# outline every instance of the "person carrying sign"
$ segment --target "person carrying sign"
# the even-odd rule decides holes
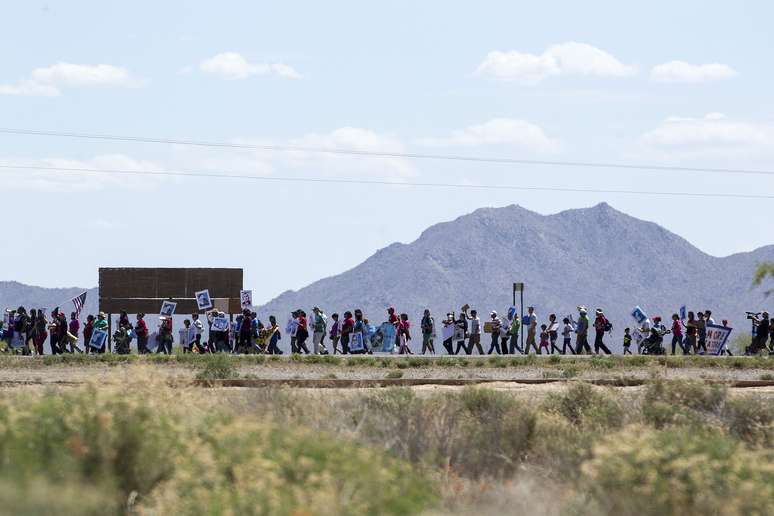
[[[592,353],[588,340],[588,334],[590,323],[587,312],[586,306],[578,306],[579,316],[575,331],[576,335],[576,339],[575,354],[584,354],[585,350],[588,354]]]

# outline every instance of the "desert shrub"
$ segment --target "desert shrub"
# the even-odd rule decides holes
[[[345,446],[326,435],[297,428],[278,427],[268,424],[248,424],[236,420],[219,426],[217,432],[199,434],[191,444],[195,453],[177,456],[176,474],[150,497],[139,511],[154,514],[281,514],[359,515],[364,514],[415,514],[427,508],[436,499],[435,490],[429,481],[424,480],[407,465],[376,452],[351,443]]]
[[[774,443],[774,407],[771,403],[752,396],[747,396],[736,398],[728,398],[723,409],[722,417],[725,425],[731,434],[749,443],[771,447]]]
[[[385,378],[390,379],[398,379],[403,377],[403,372],[398,370],[393,370],[388,372],[385,376]]]
[[[547,360],[549,364],[558,364],[561,360],[561,356],[557,354],[551,354]]]
[[[513,472],[526,454],[534,434],[535,416],[533,411],[506,394],[489,389],[469,387],[459,393],[435,395],[428,398],[418,398],[410,389],[389,389],[363,398],[355,408],[358,433],[356,437],[372,443],[381,443],[395,456],[415,462],[421,462],[455,470],[460,474],[475,477],[486,475],[497,476]]]
[[[180,451],[181,439],[174,417],[154,404],[121,396],[111,397],[100,395],[94,387],[73,393],[51,393],[34,399],[6,400],[0,411],[0,474],[14,479],[24,489],[41,480],[67,489],[75,483],[80,486],[89,485],[94,491],[108,493],[113,507],[119,507],[133,491],[143,495],[171,474],[171,458]]]
[[[666,381],[658,379],[652,382],[647,387],[643,403],[643,415],[646,421],[659,428],[672,424],[686,424],[704,420],[707,416],[718,413],[727,397],[727,389],[724,385],[712,384],[695,380],[680,380]]]
[[[122,512],[119,502],[109,493],[99,489],[86,487],[81,483],[70,480],[54,483],[40,477],[23,481],[13,478],[6,479],[4,475],[0,483],[0,506],[3,514],[18,516],[38,516],[52,514],[64,516],[100,516],[111,513],[118,514]]]
[[[573,382],[563,393],[550,395],[545,404],[547,410],[561,415],[574,425],[604,429],[620,427],[624,421],[624,412],[620,404],[608,394],[590,384],[582,382]]]
[[[238,376],[237,370],[233,360],[229,355],[220,353],[207,355],[196,376],[196,380],[217,380],[234,378]]]
[[[552,477],[552,481],[562,481],[573,480],[578,477],[581,464],[590,457],[593,444],[600,434],[578,427],[563,416],[554,412],[540,412],[537,417],[535,429],[535,436],[530,452],[530,462],[538,464]]]
[[[593,451],[593,457],[582,466],[582,486],[587,492],[592,502],[593,512],[619,515],[708,514],[734,515],[751,514],[771,514],[774,510],[774,470],[771,466],[774,455],[772,450],[748,449],[740,442],[722,433],[709,430],[697,431],[688,438],[681,429],[653,431],[645,427],[630,427],[625,430],[625,438],[619,434],[610,436],[598,442]]]

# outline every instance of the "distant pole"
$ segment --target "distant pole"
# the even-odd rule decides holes
[[[521,330],[521,346],[524,350],[524,332],[525,330],[523,326],[524,298],[524,282],[513,282],[513,306],[516,307],[516,292],[519,291],[520,293],[520,311],[516,315],[519,319]]]

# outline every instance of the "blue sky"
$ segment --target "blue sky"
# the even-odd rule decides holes
[[[0,35],[0,127],[373,151],[455,154],[563,161],[594,161],[774,170],[774,72],[771,68],[774,8],[770,2],[460,2],[100,2],[4,2]],[[773,176],[501,165],[225,149],[0,134],[0,164],[155,171],[166,170],[286,177],[388,179],[399,186],[370,186],[180,178],[122,177],[2,168],[2,211],[13,235],[4,255],[4,278],[46,286],[95,285],[99,266],[240,266],[258,302],[353,266],[392,241],[413,241],[427,226],[484,207],[516,203],[544,214],[605,202],[632,215],[662,224],[712,255],[725,255],[774,243],[770,201],[575,193],[405,187],[400,182],[424,182],[761,194],[774,193]]]

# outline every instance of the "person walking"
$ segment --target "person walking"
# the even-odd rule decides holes
[[[410,323],[408,319],[408,315],[403,312],[400,316],[398,330],[399,350],[399,354],[413,354],[408,344],[411,339],[410,330]]]
[[[632,342],[632,338],[630,332],[630,328],[628,327],[624,329],[623,344],[623,354],[625,355],[629,354],[630,355],[632,354],[630,348]]]
[[[524,353],[519,341],[519,334],[521,326],[521,319],[519,315],[514,313],[513,317],[510,322],[509,331],[510,338],[509,349],[509,354],[515,354],[518,349],[518,353]]]
[[[443,335],[449,334],[450,336],[442,341],[442,344],[446,351],[450,355],[454,355],[454,346],[453,344],[455,321],[452,313],[447,313],[446,319],[443,320],[443,324],[444,330]],[[451,325],[452,329],[448,329]]]
[[[435,328],[434,320],[429,309],[425,309],[420,323],[422,334],[422,349],[421,354],[425,355],[427,351],[434,355],[435,353],[433,340],[434,336]]]
[[[298,353],[297,342],[298,320],[298,314],[299,310],[291,312],[285,328],[286,335],[290,335],[291,354],[295,354]]]
[[[329,331],[329,338],[331,342],[332,346],[332,350],[334,355],[339,352],[338,348],[338,344],[340,339],[340,330],[339,313],[334,313],[330,316],[333,322]]]
[[[283,353],[278,346],[278,342],[281,338],[280,330],[275,316],[271,315],[269,318],[269,326],[267,329],[268,334],[267,339],[268,344],[266,354],[279,355]]]
[[[699,350],[699,354],[703,355],[707,353],[706,340],[706,321],[704,312],[699,311],[697,314],[697,319],[696,323],[698,343],[697,344]]]
[[[547,327],[547,331],[549,336],[550,346],[550,354],[554,354],[554,350],[555,351],[560,354],[564,354],[562,350],[558,347],[556,343],[558,339],[558,329],[559,325],[556,314],[549,314],[549,322]]]
[[[678,314],[672,314],[672,327],[671,329],[673,337],[672,336],[671,351],[672,355],[675,355],[676,353],[677,346],[679,346],[683,353],[683,355],[689,354],[687,347],[688,346],[684,346],[683,339],[683,324]]]
[[[326,332],[327,323],[326,316],[320,308],[315,306],[313,309],[313,354],[327,353],[327,351],[323,343]]]
[[[534,348],[536,353],[540,355],[540,350],[536,342],[537,324],[537,316],[534,307],[530,306],[528,309],[528,314],[526,318],[525,324],[527,324],[527,334],[524,354],[529,354],[531,348]]]
[[[93,330],[92,334],[97,331],[101,331],[108,332],[108,322],[106,319],[107,315],[103,312],[99,312],[96,319],[93,323]],[[98,354],[105,354],[107,345],[106,341],[99,347],[93,347],[91,351]],[[91,342],[91,335],[89,340]]]
[[[85,353],[90,353],[94,351],[91,347],[90,344],[94,329],[94,325],[95,319],[93,315],[89,314],[84,325],[83,332]],[[40,345],[42,351],[42,341]]]
[[[136,316],[136,322],[134,326],[134,329],[137,341],[138,354],[147,354],[149,351],[147,346],[148,342],[149,333],[147,325],[144,319],[145,315],[144,313],[138,313]],[[198,322],[198,314],[196,319]]]
[[[33,337],[33,344],[35,353],[41,357],[44,353],[44,343],[48,336],[48,322],[43,309],[37,311]],[[87,340],[86,329],[84,327],[84,337],[86,349],[88,353],[88,340],[91,336],[90,332]]]
[[[609,355],[611,352],[608,347],[604,344],[603,340],[605,332],[612,330],[612,326],[604,314],[603,309],[597,307],[596,311],[596,315],[594,323],[595,334],[594,351],[595,354],[599,354],[600,350]]]
[[[588,336],[590,321],[588,317],[586,306],[578,306],[579,315],[579,319],[576,325],[576,343],[575,350],[576,354],[584,354],[584,352],[592,353],[591,349],[588,342]]]
[[[698,353],[698,346],[697,342],[698,328],[696,319],[693,311],[689,311],[687,315],[688,317],[684,324],[685,328],[685,337],[684,344],[685,348],[692,352],[694,353]]]
[[[156,353],[172,354],[173,338],[172,316],[160,316],[160,323],[158,327],[158,332],[157,337],[158,345]]]
[[[457,342],[457,346],[454,354],[458,355],[462,349],[469,355],[470,353],[465,345],[465,340],[467,336],[468,332],[468,326],[467,317],[464,313],[460,313],[459,317],[455,321],[455,329],[454,338]]]
[[[206,344],[202,342],[203,334],[203,324],[201,321],[198,313],[191,314],[192,324],[195,332],[194,343],[194,348],[198,353],[202,354],[208,351]],[[138,338],[138,346],[139,344],[139,336]],[[147,336],[146,341],[147,343]]]
[[[568,347],[572,354],[576,354],[576,352],[573,348],[571,344],[571,335],[575,330],[574,326],[571,322],[571,318],[565,317],[563,320],[562,337],[563,335],[563,344],[561,354],[566,354]]]
[[[311,354],[305,342],[309,335],[306,314],[303,310],[299,310],[297,319],[298,327],[296,335],[296,344],[297,352],[299,353],[303,350],[306,355]]]
[[[501,324],[496,312],[495,310],[490,313],[491,337],[491,342],[490,347],[487,354],[492,354],[495,350],[497,354],[501,354],[499,342],[500,340],[500,326]]]
[[[481,337],[481,322],[476,310],[471,310],[470,315],[464,312],[465,317],[470,321],[470,332],[467,350],[467,354],[471,356],[474,346],[480,355],[485,355],[480,341]]]
[[[71,352],[75,353],[76,349],[79,352],[83,352],[77,344],[80,332],[80,323],[75,312],[71,312],[70,317],[70,321],[68,327],[68,331],[71,336],[76,338],[70,342]]]
[[[354,330],[355,321],[353,315],[351,311],[345,311],[343,315],[344,319],[342,323],[341,330],[341,334],[342,354],[349,354],[350,352],[349,341],[350,343],[351,336]]]

